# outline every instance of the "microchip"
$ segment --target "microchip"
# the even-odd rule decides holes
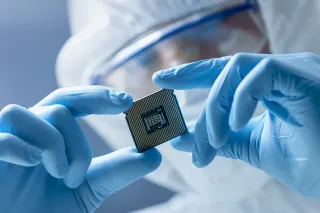
[[[179,105],[173,90],[167,89],[163,89],[159,91],[141,99],[136,101],[130,109],[124,112],[126,115],[126,119],[134,141],[137,148],[138,152],[143,152],[187,132],[187,130],[184,119],[181,112]]]

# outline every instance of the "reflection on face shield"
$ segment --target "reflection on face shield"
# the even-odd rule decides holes
[[[267,52],[267,48],[266,39],[254,20],[255,16],[250,12],[246,11],[228,16],[222,19],[216,18],[186,29],[177,33],[170,33],[178,24],[183,25],[184,20],[180,20],[164,24],[155,28],[126,45],[126,47],[117,52],[111,60],[103,61],[99,66],[99,70],[108,70],[100,75],[98,84],[102,84],[108,86],[113,87],[132,94],[135,99],[139,99],[160,89],[152,83],[152,77],[153,73],[159,70],[185,63],[211,58],[234,54],[238,52]],[[165,38],[156,42],[151,43],[163,34]]]

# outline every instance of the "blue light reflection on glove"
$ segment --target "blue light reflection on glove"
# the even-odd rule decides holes
[[[11,105],[4,108],[0,114],[0,212],[7,212],[92,212],[102,203],[105,198],[156,169],[161,161],[161,155],[155,148],[144,153],[139,153],[133,148],[126,148],[107,155],[92,159],[91,147],[75,118],[93,114],[118,114],[129,108],[133,102],[131,96],[106,87],[94,86],[92,87],[68,88],[55,91],[29,110],[17,105]]]
[[[265,55],[240,53],[230,57],[226,57],[201,61],[180,66],[155,73],[153,80],[159,87],[175,89],[211,88],[206,104],[196,124],[190,129],[190,133],[182,136],[172,141],[172,146],[179,150],[193,152],[193,163],[198,167],[209,165],[216,155],[242,160],[264,171],[288,187],[306,196],[320,199],[320,172],[319,168],[320,155],[320,58],[314,54],[308,53],[281,55]],[[264,114],[256,118],[251,119],[259,100],[267,110]]]

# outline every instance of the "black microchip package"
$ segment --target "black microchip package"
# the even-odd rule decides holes
[[[161,90],[141,99],[136,101],[131,108],[124,112],[126,115],[126,120],[130,130],[138,152],[143,152],[178,136],[187,132],[187,128],[183,117],[176,97],[173,90],[169,89],[163,89]]]

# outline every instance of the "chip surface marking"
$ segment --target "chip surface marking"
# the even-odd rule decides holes
[[[138,152],[142,152],[152,148],[176,137],[187,132],[187,128],[175,95],[174,96],[173,90],[163,89],[159,91],[141,99],[135,102],[131,108],[124,112],[126,115],[126,119],[132,135],[134,141],[137,148]]]

